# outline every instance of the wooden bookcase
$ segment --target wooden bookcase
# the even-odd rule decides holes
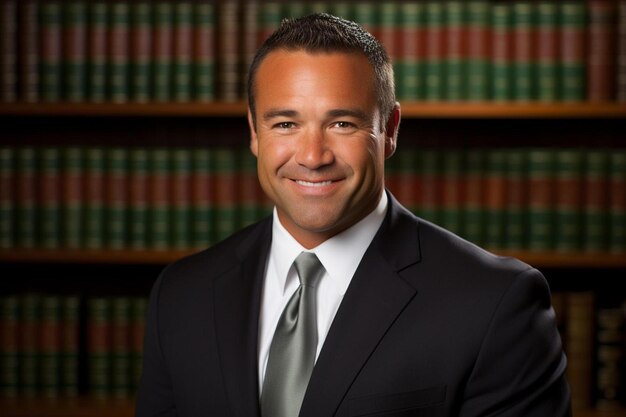
[[[84,137],[84,144],[88,146],[90,139],[90,122],[95,126],[112,123],[121,123],[125,126],[149,125],[154,131],[165,125],[179,136],[187,129],[196,129],[198,125],[189,122],[204,123],[204,127],[224,131],[236,129],[236,139],[244,144],[247,137],[246,103],[180,104],[23,104],[0,104],[0,124],[11,125],[12,145],[22,140],[36,147],[41,138],[43,144],[58,140],[62,146],[64,138],[55,137],[54,132],[28,131],[24,138],[16,138],[24,126],[41,123],[52,128],[79,121],[79,128]],[[460,131],[455,125],[468,123],[472,126],[495,124],[502,126],[512,125],[515,130],[523,129],[526,133],[517,133],[518,137],[532,136],[549,124],[551,134],[572,123],[587,126],[588,131],[598,130],[614,138],[621,138],[626,130],[626,105],[609,103],[597,104],[584,103],[570,104],[417,103],[402,103],[403,123],[400,130],[400,146],[407,142],[416,141],[413,145],[419,146],[419,139],[406,138],[415,129],[425,126],[432,131],[450,131],[452,136]],[[86,272],[107,266],[157,269],[189,253],[194,250],[105,250],[31,249],[9,248],[0,250],[0,269],[17,265],[39,266],[62,273],[71,266],[80,265]],[[517,257],[547,272],[550,281],[550,272],[577,270],[588,276],[590,288],[595,273],[599,271],[610,278],[607,291],[622,291],[622,281],[626,272],[626,253],[612,253],[509,251],[495,249],[498,253]],[[133,399],[120,400],[79,397],[74,399],[42,399],[36,398],[0,399],[1,414],[8,417],[99,416],[131,416],[134,412]],[[576,411],[575,417],[626,417],[626,411],[588,411]],[[568,280],[557,273],[558,288],[568,289]],[[584,145],[594,146],[595,138],[591,136],[577,140]],[[169,137],[158,144],[176,144],[178,137]],[[554,143],[562,143],[562,138],[553,135]],[[510,140],[504,136],[503,144]],[[30,277],[20,277],[28,282]],[[625,141],[618,146],[626,146]]]

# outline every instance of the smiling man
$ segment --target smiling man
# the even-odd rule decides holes
[[[564,376],[566,362],[556,327],[547,283],[539,271],[515,259],[498,257],[408,212],[384,188],[384,162],[395,152],[401,108],[395,100],[391,63],[380,43],[356,24],[323,13],[284,22],[259,50],[251,67],[248,91],[251,152],[257,157],[259,182],[275,206],[273,215],[202,252],[169,265],[154,285],[146,327],[144,369],[137,401],[137,416],[261,416],[265,417],[386,416],[455,416],[558,417],[570,415],[569,392]]]

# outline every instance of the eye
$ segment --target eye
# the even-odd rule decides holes
[[[275,128],[282,129],[286,130],[291,129],[295,127],[295,123],[293,122],[282,122],[278,123],[274,126]]]
[[[346,128],[351,128],[355,126],[352,123],[344,121],[337,121],[339,122],[335,122],[335,126],[339,128],[345,129]]]

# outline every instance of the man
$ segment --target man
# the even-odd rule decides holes
[[[161,274],[152,291],[145,341],[144,368],[137,404],[137,416],[261,416],[265,417],[384,416],[569,416],[569,392],[564,377],[566,363],[557,332],[547,283],[538,271],[517,260],[495,256],[409,213],[384,188],[384,160],[394,154],[401,110],[395,101],[392,70],[386,53],[375,39],[355,24],[322,13],[283,23],[260,49],[252,65],[249,82],[250,147],[258,161],[258,174],[262,187],[275,204],[273,216],[247,228],[207,250],[172,264]],[[316,276],[314,285],[307,282],[308,269]]]

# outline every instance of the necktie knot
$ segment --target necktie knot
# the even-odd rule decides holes
[[[315,288],[320,281],[324,271],[324,268],[315,253],[309,252],[301,252],[294,262],[295,267],[299,277],[301,285]]]

